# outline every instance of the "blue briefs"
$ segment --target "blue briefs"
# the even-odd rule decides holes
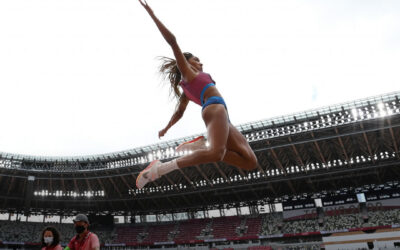
[[[200,96],[202,107],[202,111],[208,106],[214,104],[220,104],[224,105],[224,106],[227,112],[227,107],[225,102],[223,98],[218,96],[213,96],[209,97],[205,103],[203,97],[206,90],[210,87],[216,85],[213,83],[208,83],[203,89]],[[228,115],[228,121],[230,124],[229,113]]]
[[[210,97],[209,97],[205,103],[204,103],[202,107],[202,111],[208,106],[214,104],[220,104],[224,105],[224,106],[227,112],[227,107],[225,102],[223,98],[221,97],[216,96],[212,96]],[[228,122],[231,123],[229,118],[229,114],[227,113],[228,118]]]
[[[220,104],[224,105],[225,109],[227,109],[227,108],[226,104],[223,98],[221,97],[216,96],[212,96],[208,98],[206,102],[202,105],[202,110],[203,110],[208,106],[212,104]]]

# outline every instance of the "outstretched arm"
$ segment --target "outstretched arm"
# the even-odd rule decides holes
[[[153,11],[147,3],[146,0],[138,0],[141,4],[146,10],[155,23],[164,38],[171,47],[173,51],[175,58],[177,62],[177,65],[183,77],[186,81],[191,81],[196,75],[196,74],[191,68],[189,64],[183,54],[177,42],[176,38],[155,15]]]
[[[183,93],[181,97],[182,98],[180,98],[175,111],[166,127],[160,131],[159,132],[159,138],[165,135],[166,132],[177,122],[181,119],[184,113],[189,102],[189,100]]]

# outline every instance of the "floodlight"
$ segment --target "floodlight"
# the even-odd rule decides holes
[[[358,202],[361,203],[365,203],[366,201],[365,194],[363,193],[360,193],[356,194]]]

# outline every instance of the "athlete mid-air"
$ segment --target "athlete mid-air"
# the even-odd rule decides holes
[[[204,137],[200,137],[192,141],[183,144],[178,147],[179,150],[191,150],[192,153],[164,163],[158,160],[153,161],[141,172],[137,178],[136,183],[137,188],[141,189],[148,183],[155,180],[168,173],[177,169],[204,163],[215,162],[221,161],[245,170],[252,170],[256,168],[257,164],[257,159],[249,144],[242,134],[230,123],[226,105],[222,96],[215,86],[215,83],[209,74],[203,72],[203,65],[198,58],[190,53],[183,53],[180,48],[175,37],[163,24],[155,15],[153,11],[145,0],[138,0],[145,9],[153,20],[164,38],[172,49],[175,59],[168,58],[164,58],[164,62],[160,69],[166,75],[170,82],[172,90],[178,99],[177,108],[166,127],[159,132],[159,137],[164,136],[167,131],[182,117],[187,106],[190,100],[202,107],[202,117],[205,123],[207,130],[207,137],[209,145],[206,146]]]

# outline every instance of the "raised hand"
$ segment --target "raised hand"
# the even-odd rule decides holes
[[[147,1],[145,0],[139,0],[140,4],[144,7],[149,14],[153,14],[153,11],[147,3]]]

